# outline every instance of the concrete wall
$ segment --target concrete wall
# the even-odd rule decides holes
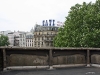
[[[16,49],[10,48],[12,49],[2,49],[2,50],[4,54],[4,58],[6,62],[4,62],[4,66],[3,66],[4,68],[14,66],[46,66],[59,65],[63,65],[78,64],[86,64],[86,59],[87,61],[86,57],[86,53],[87,51],[82,50],[84,51],[76,50],[77,51],[73,50],[58,50],[60,49],[56,50],[50,50],[52,49],[48,50],[44,49],[42,50],[40,49],[36,50],[26,49],[28,50],[24,49]]]
[[[44,66],[49,65],[49,57],[47,56],[31,55],[23,54],[11,54],[9,57],[7,54],[7,66]],[[86,62],[85,56],[84,55],[76,54],[77,55],[73,55],[59,56],[53,57],[53,61],[52,64],[55,65],[61,65],[76,64],[85,64]]]
[[[50,49],[52,48],[48,49],[50,48],[40,48],[42,49],[36,48],[1,48],[0,51],[1,54],[0,55],[3,54],[3,56],[0,56],[1,57],[3,58],[2,62],[0,61],[1,64],[0,65],[4,67],[3,68],[9,67],[12,66],[47,66],[62,65],[80,64],[86,64],[84,65],[91,64],[100,64],[100,49],[91,49],[93,50],[89,49],[91,50],[87,49],[85,49],[79,48],[81,49],[76,48],[75,50],[75,48],[69,49],[71,48],[67,49],[67,48],[62,49],[58,48],[59,49],[54,48]],[[2,63],[3,61],[3,65]]]
[[[2,51],[0,49],[0,71],[3,70],[3,60]]]
[[[48,56],[42,56],[34,55],[20,54],[12,54],[9,56],[7,56],[8,66],[41,66],[42,65],[43,66],[48,65]]]
[[[67,51],[63,50],[21,50],[23,49],[17,50],[18,49],[14,50],[6,50],[6,62],[7,60],[6,65],[7,67],[12,66],[45,66],[49,65],[47,66],[52,65],[62,65],[77,64],[86,64],[86,51],[76,51],[70,50],[72,51],[68,50]],[[50,56],[49,51],[51,51],[51,55]]]
[[[77,55],[72,55],[60,56],[53,57],[53,64],[56,65],[62,65],[75,64],[85,64],[86,63],[85,56],[84,55],[76,54]]]
[[[100,64],[100,55],[98,54],[93,54],[91,57],[91,64]]]

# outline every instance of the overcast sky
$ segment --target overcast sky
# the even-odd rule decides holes
[[[88,3],[91,1],[91,2],[95,2],[97,0],[0,0],[0,31],[4,31],[8,30],[15,31],[13,30],[18,31],[18,30],[21,31],[30,31],[33,26],[34,29],[34,26],[36,23],[42,25],[42,20],[56,19],[55,20],[55,21],[59,21],[63,22],[65,21],[65,17],[68,15],[68,11],[69,11],[71,6],[75,5],[77,3],[82,4],[84,1]]]

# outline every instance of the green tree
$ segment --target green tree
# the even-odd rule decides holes
[[[96,0],[96,2],[94,3],[85,3],[84,1],[82,5],[78,4],[77,4],[74,6],[72,6],[67,17],[66,16],[66,20],[64,24],[65,24],[64,27],[59,29],[58,34],[54,39],[54,46],[57,47],[100,47],[100,38],[99,40],[100,36],[100,0]]]
[[[7,40],[9,40],[7,36],[1,35],[0,36],[0,46],[8,46],[9,45],[9,41]]]

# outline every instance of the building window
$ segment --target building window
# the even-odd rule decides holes
[[[40,42],[38,42],[38,45],[40,45]]]
[[[49,43],[47,43],[47,46],[49,46]]]
[[[42,34],[43,36],[43,31]]]
[[[43,41],[42,44],[43,46]]]
[[[53,34],[51,31],[51,36]]]
[[[40,31],[39,34],[40,36]]]
[[[47,40],[49,40],[49,38],[47,36]]]
[[[40,40],[40,38],[37,39]]]
[[[53,43],[51,43],[51,46],[53,46]]]
[[[35,40],[36,42],[36,37]]]
[[[43,36],[42,39],[43,41]]]
[[[49,26],[48,29],[49,31]]]
[[[49,33],[47,31],[47,35],[49,35]]]
[[[53,28],[50,29],[53,31]]]
[[[51,37],[49,37],[49,40],[51,40]]]
[[[55,27],[55,32],[57,30]]]
[[[51,40],[53,40],[53,37],[51,37]]]
[[[36,41],[35,44],[36,46]]]

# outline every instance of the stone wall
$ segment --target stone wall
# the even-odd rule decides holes
[[[33,55],[19,54],[12,54],[9,56],[7,56],[7,61],[8,61],[7,65],[10,66],[40,66],[43,65],[41,66],[48,65],[48,56],[45,56]]]
[[[7,56],[7,66],[42,66],[49,65],[48,62],[49,64],[49,60],[48,56],[42,56],[36,55],[32,55],[18,54],[12,54],[9,56]],[[65,64],[63,65],[72,64],[85,64],[86,62],[85,61],[85,57],[86,56],[82,55],[76,54],[78,55],[73,55],[59,56],[53,57],[53,63],[52,61],[53,65],[60,65]]]
[[[3,66],[3,59],[1,49],[0,51],[0,72],[2,70]]]
[[[12,66],[48,66],[63,65],[73,65],[71,64],[75,65],[73,64],[77,65],[80,64],[80,65],[84,64],[88,65],[89,64],[100,64],[100,51],[98,48],[97,50],[90,48],[90,51],[89,49],[85,49],[81,50],[83,48],[77,49],[79,48],[75,49],[73,47],[73,51],[72,49],[57,49],[59,48],[49,49],[50,48],[46,49],[42,48],[38,49],[40,48],[35,49],[33,48],[34,49],[30,48],[5,48],[3,49],[4,48],[0,49],[0,68],[2,67],[4,68]],[[3,53],[3,58],[2,56]]]
[[[100,64],[100,55],[98,54],[93,54],[91,57],[91,64]]]
[[[53,57],[53,64],[56,65],[61,65],[64,64],[62,65],[73,64],[85,64],[86,63],[85,58],[85,57],[86,56],[82,55],[76,54],[78,55],[72,55],[60,56]]]

